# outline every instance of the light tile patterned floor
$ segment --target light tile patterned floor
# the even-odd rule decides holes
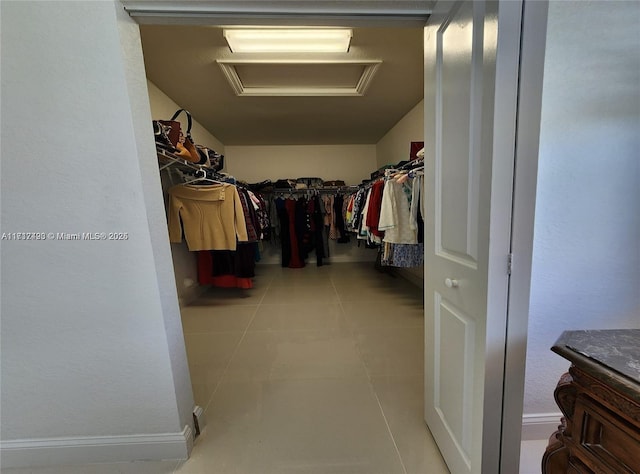
[[[196,442],[191,458],[187,462],[119,463],[1,471],[5,474],[134,474],[211,474],[342,474],[440,474],[448,471],[423,421],[423,292],[400,278],[377,272],[371,262],[290,269],[273,266],[258,266],[254,290],[211,289],[181,313],[196,403],[206,409],[207,427]]]

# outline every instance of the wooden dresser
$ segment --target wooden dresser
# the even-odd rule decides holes
[[[570,371],[562,376],[554,392],[556,402],[564,416],[558,430],[551,437],[542,461],[542,472],[550,474],[563,473],[640,473],[640,330],[565,331],[551,349],[571,362]]]

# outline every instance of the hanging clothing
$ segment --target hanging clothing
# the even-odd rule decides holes
[[[236,241],[248,241],[247,230],[241,201],[235,186],[228,184],[198,185],[179,185],[169,188],[169,210],[168,215],[169,235],[171,243],[181,243],[183,231],[189,250],[193,251],[202,250],[236,250]]]
[[[268,205],[264,198],[260,194],[256,194],[249,190],[248,189],[248,194],[254,205],[255,213],[257,220],[256,225],[258,229],[258,238],[262,240],[270,240],[270,229],[271,225],[269,219]]]
[[[334,210],[335,226],[337,238],[338,243],[348,243],[350,240],[345,228],[344,213],[344,197],[341,195],[336,195],[334,198]]]
[[[273,201],[277,210],[278,220],[280,227],[279,232],[281,243],[281,267],[288,267],[291,259],[291,241],[289,229],[289,218],[285,204],[285,199],[281,198],[278,198]]]
[[[424,243],[414,244],[394,244],[385,242],[382,260],[382,265],[405,268],[413,268],[423,265],[424,259]]]
[[[412,186],[411,216],[412,221],[415,219],[417,230],[417,237],[418,243],[424,243],[424,194],[423,190],[424,180],[424,175],[418,175],[414,180]]]
[[[365,202],[367,195],[367,190],[361,188],[356,194],[354,201],[352,215],[352,220],[351,227],[354,232],[358,233],[360,228],[360,224],[362,219],[362,215]]]
[[[270,223],[270,227],[271,231],[270,233],[272,237],[274,242],[277,241],[281,234],[281,228],[279,220],[279,213],[278,209],[276,205],[276,198],[270,197],[268,204],[268,214]]]
[[[290,268],[303,268],[305,265],[303,260],[300,255],[301,247],[297,230],[296,229],[296,201],[292,199],[287,199],[285,202],[285,208],[288,219],[288,227],[287,232],[289,233],[290,249],[290,256],[288,266]]]
[[[410,202],[412,193],[411,185],[407,182],[400,184],[393,180],[387,180],[384,186],[383,199],[379,224],[380,229],[385,231],[383,242],[403,244],[417,244],[417,225],[412,225],[411,222]]]
[[[326,257],[324,245],[324,216],[322,210],[322,206],[319,198],[317,195],[309,200],[307,211],[310,218],[310,224],[316,257],[317,266],[323,266],[323,260]]]
[[[418,215],[420,212],[423,216],[424,211],[422,205],[422,196],[423,176],[417,176],[413,179],[411,187],[412,191],[411,193],[410,216],[410,225],[412,229],[417,229],[418,223]]]
[[[229,251],[199,251],[197,260],[198,274],[198,280],[201,285],[210,285],[215,287],[234,288],[234,287],[248,289],[253,287],[253,283],[252,279],[255,275],[255,261],[253,257],[255,253],[254,247],[257,245],[253,243],[251,244],[239,244],[237,252]]]
[[[384,237],[384,230],[380,228],[379,222],[380,220],[383,195],[383,191],[385,187],[385,182],[381,180],[373,184],[371,191],[371,195],[369,205],[367,212],[367,226],[372,234],[380,238]]]
[[[347,230],[351,230],[352,232],[351,224],[353,217],[353,208],[355,199],[355,195],[351,195],[347,197],[346,201],[345,224]]]
[[[325,225],[329,225],[329,238],[333,240],[337,240],[340,236],[339,231],[336,226],[335,200],[335,196],[331,195],[324,195],[323,199],[325,206],[326,217],[325,218]]]
[[[296,235],[298,239],[298,250],[299,256],[303,263],[306,261],[310,252],[313,251],[313,237],[311,231],[311,218],[308,212],[308,202],[304,197],[300,197],[295,200],[295,219]]]
[[[247,191],[243,189],[239,189],[238,192],[242,206],[242,210],[244,215],[247,232],[247,240],[250,242],[256,242],[258,239],[258,230],[256,230],[256,225],[257,219],[254,208]]]
[[[365,240],[369,241],[369,229],[367,225],[368,212],[370,203],[371,195],[371,189],[366,190],[366,194],[360,221],[360,225],[358,233],[358,239]]]

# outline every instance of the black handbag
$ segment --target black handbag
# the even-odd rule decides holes
[[[215,171],[221,171],[224,166],[224,155],[218,153],[213,150],[201,145],[196,145],[196,148],[199,155],[200,159],[197,163],[198,164]]]
[[[159,121],[153,120],[153,126],[155,141],[156,145],[171,152],[175,152],[175,148],[171,142],[169,137],[169,133],[171,129],[171,127],[163,124]]]
[[[163,120],[153,121],[154,133],[156,136],[156,143],[159,143],[163,148],[167,148],[186,160],[197,164],[202,159],[196,149],[191,135],[192,121],[192,116],[186,109],[178,109],[169,120]],[[187,129],[186,134],[182,137],[181,123],[175,119],[183,112],[187,115]],[[168,138],[171,148],[165,144]],[[156,132],[158,130],[160,137]]]

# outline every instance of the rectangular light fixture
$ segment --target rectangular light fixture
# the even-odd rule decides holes
[[[352,35],[352,29],[335,29],[325,28],[317,29],[303,28],[268,28],[264,29],[254,28],[245,29],[234,28],[223,30],[223,34],[232,52],[237,53],[321,53],[348,52]]]

